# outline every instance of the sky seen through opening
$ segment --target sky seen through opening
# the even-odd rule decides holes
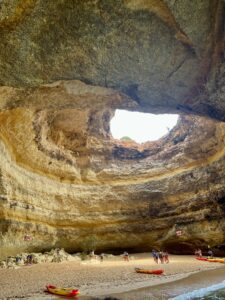
[[[111,121],[110,125],[111,131],[112,136],[116,139],[120,139],[123,137],[128,137],[137,142],[140,143],[157,140],[168,133],[176,124],[179,116],[174,114],[159,114],[157,115],[153,114],[136,112],[132,112],[124,110],[116,110],[114,116]]]

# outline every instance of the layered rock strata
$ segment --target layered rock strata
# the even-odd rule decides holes
[[[96,237],[98,250],[129,248],[137,251],[150,249],[152,247],[165,247],[172,251],[179,246],[181,251],[188,251],[194,247],[211,245],[221,247],[224,243],[224,198],[225,194],[224,183],[225,124],[211,119],[189,116],[182,116],[176,127],[168,135],[157,141],[139,144],[114,140],[110,134],[109,122],[113,115],[116,107],[135,107],[135,102],[124,95],[115,91],[86,85],[77,81],[72,82],[59,82],[33,90],[24,90],[5,89],[4,109],[0,113],[1,128],[0,132],[1,178],[1,206],[2,252],[12,253],[27,250],[36,251],[60,246],[71,252],[81,250],[84,242],[88,237]],[[17,107],[10,107],[11,99],[16,94]],[[27,234],[33,238],[28,241],[23,237]],[[177,230],[183,231],[181,237],[176,235]]]

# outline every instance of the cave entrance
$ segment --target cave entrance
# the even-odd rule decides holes
[[[132,140],[138,143],[144,143],[148,141],[154,141],[159,139],[167,134],[176,124],[179,116],[174,114],[158,114],[158,115],[147,113],[134,112],[123,110],[116,110],[114,116],[111,120],[110,127],[113,138],[127,141]]]

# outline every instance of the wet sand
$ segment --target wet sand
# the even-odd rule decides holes
[[[190,292],[194,290],[198,290],[201,288],[205,288],[214,284],[220,283],[225,280],[225,266],[220,266],[222,267],[216,269],[210,270],[202,271],[192,274],[182,279],[178,279],[175,281],[168,283],[163,283],[152,287],[140,289],[133,291],[125,293],[118,294],[114,294],[115,297],[121,300],[135,300],[139,299],[143,300],[147,299],[156,300],[170,299],[179,295]]]
[[[200,278],[205,276],[202,271],[220,268],[210,276],[219,283],[218,272],[225,276],[225,266],[222,264],[197,261],[193,256],[170,256],[170,263],[157,265],[148,253],[132,255],[132,259],[128,262],[122,260],[121,256],[116,256],[106,259],[102,262],[95,260],[79,262],[46,263],[24,267],[17,269],[0,269],[0,299],[48,299],[60,299],[51,295],[47,295],[44,290],[46,284],[53,284],[58,286],[79,288],[81,295],[78,299],[102,299],[104,295],[113,295],[121,299],[150,299],[149,294],[153,295],[151,299],[168,299],[167,296],[176,295],[174,290],[181,291],[181,294],[189,285],[193,289],[196,279],[190,279],[194,276]],[[163,268],[166,274],[162,276],[156,276],[136,273],[134,267],[153,269]],[[207,285],[206,281],[205,278],[199,286],[203,283]],[[186,283],[186,280],[191,280]],[[191,275],[195,273],[199,274]]]

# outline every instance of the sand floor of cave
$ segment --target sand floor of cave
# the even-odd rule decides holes
[[[223,268],[224,265],[217,263],[198,262],[193,256],[170,256],[170,264],[158,264],[154,263],[150,253],[145,253],[141,254],[133,254],[129,262],[124,261],[120,256],[115,256],[102,262],[98,261],[67,262],[57,263],[46,263],[29,266],[24,266],[18,269],[0,269],[0,300],[9,297],[27,297],[24,299],[54,299],[54,297],[45,294],[43,290],[46,284],[53,284],[59,286],[72,286],[80,289],[81,295],[86,296],[108,295],[114,293],[126,292],[131,290],[145,287],[152,286],[166,282],[170,282],[184,278],[190,274],[196,272],[218,268]],[[154,269],[161,268],[165,269],[165,275],[160,277],[135,273],[134,268],[139,267]]]

